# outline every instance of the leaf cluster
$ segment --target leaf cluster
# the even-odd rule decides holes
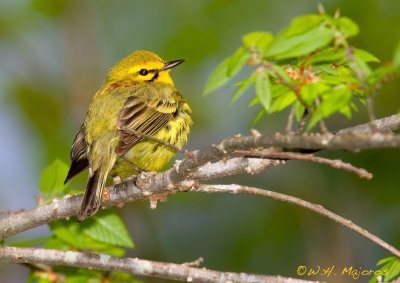
[[[382,84],[398,72],[400,61],[400,46],[397,50],[392,64],[380,65],[374,69],[369,64],[374,63],[380,63],[379,59],[367,51],[350,46],[349,39],[360,33],[357,24],[347,17],[333,16],[323,13],[304,15],[293,19],[289,25],[276,35],[263,31],[250,32],[242,37],[242,44],[233,54],[220,63],[209,77],[205,87],[204,95],[213,92],[229,82],[247,66],[252,70],[249,75],[234,84],[236,88],[231,97],[231,102],[235,102],[253,86],[255,95],[248,106],[261,105],[254,122],[258,121],[263,115],[281,111],[291,106],[299,121],[305,113],[311,114],[307,126],[308,131],[323,119],[327,118],[336,113],[340,113],[347,117],[351,117],[353,111],[357,109],[355,101],[360,100],[362,105],[368,96],[373,96]]]
[[[73,250],[106,253],[115,256],[124,256],[125,252],[125,248],[133,248],[134,244],[123,222],[117,213],[113,209],[101,210],[93,217],[81,223],[77,223],[75,218],[66,220],[62,220],[53,222],[48,225],[52,233],[52,236],[22,242],[14,243],[15,246],[25,246],[40,245],[47,248],[65,250]],[[33,268],[29,277],[31,282],[138,282],[133,279],[131,275],[119,272],[106,273],[98,271],[79,269],[68,267],[56,267],[49,270],[44,270]],[[40,180],[40,202],[45,203],[49,202],[64,195],[74,193],[68,186],[63,183],[68,170],[68,166],[60,160],[56,160],[43,170]]]

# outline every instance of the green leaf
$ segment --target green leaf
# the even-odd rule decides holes
[[[235,84],[236,85],[238,86],[232,96],[230,102],[230,104],[232,104],[243,95],[254,82],[255,82],[256,72],[253,72],[249,77]]]
[[[341,17],[340,19],[339,17],[338,25],[343,34],[347,37],[351,37],[357,35],[359,32],[359,28],[357,24],[349,18],[347,17]]]
[[[266,52],[265,56],[270,58],[279,60],[293,58],[302,56],[310,53],[329,44],[333,38],[333,34],[331,30],[323,26],[319,26],[303,34],[287,38],[285,37],[280,37],[275,40]]]
[[[297,17],[292,20],[290,24],[282,33],[282,35],[286,37],[290,37],[301,34],[305,33],[321,23],[324,19],[324,16],[316,14],[308,14],[310,15],[305,15]]]
[[[360,49],[353,48],[355,49],[353,50],[355,55],[365,62],[380,62],[380,60],[372,54],[367,51]]]
[[[273,40],[273,36],[271,33],[267,32],[250,32],[242,37],[242,39],[244,47],[249,48],[247,49],[255,47],[260,49],[261,51],[265,51],[272,42]]]
[[[45,244],[50,238],[51,237],[41,237],[39,238],[31,239],[15,242],[7,242],[8,245],[19,247],[29,247],[41,245]]]
[[[206,95],[219,88],[225,84],[235,76],[243,67],[246,63],[250,55],[244,47],[240,47],[233,55],[227,58],[220,64],[216,68],[209,77],[207,81],[203,95]]]
[[[240,71],[246,63],[250,56],[250,55],[246,49],[242,47],[241,47],[230,57],[229,58],[229,62],[227,71],[227,75],[231,78],[240,72]]]
[[[399,41],[395,50],[395,52],[393,58],[393,66],[398,69],[400,69],[400,41]]]
[[[326,92],[331,88],[325,84],[321,83],[311,83],[303,86],[300,91],[301,97],[306,103],[308,105],[312,105],[314,102],[316,97],[321,95]]]
[[[303,116],[305,111],[305,107],[297,100],[294,104],[294,108],[296,120],[299,121],[301,120]]]
[[[115,271],[108,276],[108,282],[117,283],[141,283],[143,282],[134,279],[133,275],[123,272]]]
[[[306,129],[308,130],[315,126],[321,119],[326,118],[330,116],[334,113],[337,112],[344,107],[348,106],[351,101],[352,93],[350,89],[346,88],[340,89],[334,89],[330,92],[325,94],[323,99],[320,104],[312,114]]]
[[[272,71],[270,74],[271,76],[279,81],[289,82],[293,81],[291,79],[286,72],[283,67],[280,66],[275,64],[272,64],[270,67]]]
[[[253,118],[252,125],[253,125],[257,124],[260,120],[265,114],[266,112],[264,108],[261,108],[254,119]]]
[[[264,72],[265,73],[259,73],[257,76],[255,83],[255,91],[258,98],[262,106],[268,111],[270,107],[271,101],[271,90],[269,76],[268,74]]]
[[[293,91],[290,90],[286,88],[286,91],[281,95],[273,99],[270,109],[269,113],[277,112],[282,110],[289,106],[295,102],[297,98]]]
[[[377,265],[383,265],[380,269],[381,272],[384,277],[384,282],[391,282],[395,279],[399,277],[400,277],[400,259],[394,256],[390,256],[388,257],[380,260]]]
[[[369,76],[372,72],[371,68],[368,65],[365,61],[356,54],[354,54],[354,65],[355,65],[353,69],[356,73],[360,73],[359,72],[365,77]]]
[[[109,244],[95,239],[86,233],[85,233],[88,224],[85,223],[90,220],[78,224],[74,218],[70,220],[61,220],[54,222],[50,223],[49,226],[53,232],[55,236],[55,238],[47,243],[46,246],[48,248],[65,249],[71,249],[71,248],[83,250],[91,250],[97,252],[104,252],[116,256],[124,256],[124,250],[114,245]]]
[[[45,200],[47,201],[61,195],[65,192],[66,185],[64,185],[64,180],[67,174],[68,170],[68,166],[63,162],[57,159],[43,170],[42,174],[40,178],[39,188],[41,193],[45,196]]]
[[[99,241],[105,243],[118,246],[131,248],[133,247],[133,243],[123,222],[120,218],[115,211],[109,209],[107,210],[103,210],[98,212],[94,217],[90,218],[83,223],[85,227],[83,231],[86,234],[90,236],[94,239]]]
[[[314,64],[322,62],[336,62],[340,61],[346,57],[346,55],[344,49],[339,49],[332,47],[322,50],[311,57],[311,64]]]

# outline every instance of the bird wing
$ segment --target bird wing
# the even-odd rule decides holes
[[[64,182],[65,183],[73,177],[81,172],[87,168],[89,164],[87,157],[87,147],[86,142],[84,136],[84,126],[82,125],[79,130],[75,137],[71,150],[70,157],[71,161],[71,165],[68,173]]]
[[[175,93],[176,89],[150,87],[143,89],[137,89],[138,93],[133,95],[128,98],[119,116],[117,123],[117,127],[120,134],[120,141],[116,150],[117,155],[121,156],[136,144],[144,139],[143,135],[151,136],[167,125],[168,121],[172,119],[177,112],[178,104],[172,97],[171,90]],[[145,97],[143,94],[145,92]]]

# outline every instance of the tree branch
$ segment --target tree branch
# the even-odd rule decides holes
[[[400,136],[376,133],[372,135],[366,134],[366,123],[355,127],[340,131],[336,134],[324,135],[277,135],[270,137],[257,134],[245,137],[238,136],[221,141],[218,145],[213,145],[201,150],[187,153],[187,157],[182,161],[177,161],[173,168],[161,173],[145,172],[141,174],[134,180],[129,180],[117,185],[108,187],[110,198],[103,203],[104,207],[112,206],[121,203],[146,199],[151,195],[176,192],[181,187],[187,188],[196,187],[197,181],[214,179],[224,176],[248,173],[255,174],[260,172],[271,166],[281,165],[285,161],[265,159],[245,158],[238,158],[234,156],[234,150],[247,149],[262,147],[271,147],[295,150],[304,149],[349,149],[353,150],[360,149],[400,146]],[[76,195],[54,200],[49,204],[18,213],[0,220],[0,241],[21,232],[56,220],[63,219],[76,215],[79,209],[82,196]],[[397,114],[377,121],[376,125],[378,129],[385,132],[400,129],[400,119]],[[395,254],[399,255],[398,250]]]
[[[273,159],[292,160],[296,160],[309,161],[322,164],[328,165],[334,168],[341,169],[357,174],[361,178],[372,179],[373,175],[366,170],[362,168],[358,168],[350,164],[337,159],[335,160],[320,157],[309,154],[300,153],[292,152],[286,152],[278,151],[270,149],[264,149],[262,150],[237,150],[234,152],[241,156],[250,157],[256,157]]]
[[[271,276],[242,273],[223,272],[202,268],[193,267],[186,264],[178,264],[145,260],[136,258],[121,258],[103,254],[88,253],[73,251],[68,251],[34,248],[0,247],[0,261],[19,263],[25,263],[34,262],[49,265],[58,265],[102,270],[107,271],[121,271],[140,276],[147,276],[175,280],[190,282],[227,282],[256,283],[298,283],[313,282],[299,279],[290,278],[286,278],[279,276]]]

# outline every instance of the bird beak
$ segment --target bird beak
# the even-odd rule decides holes
[[[186,60],[181,59],[179,60],[175,60],[164,63],[166,64],[162,67],[161,71],[163,71],[171,69],[179,65],[185,61]]]

